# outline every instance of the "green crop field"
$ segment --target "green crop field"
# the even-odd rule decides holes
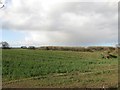
[[[2,63],[3,87],[18,87],[16,88],[23,87],[35,88],[52,87],[60,87],[79,88],[77,87],[83,88],[87,87],[90,88],[94,88],[92,87],[98,88],[107,87],[105,88],[117,87],[118,85],[118,58],[102,59],[101,57],[101,53],[103,52],[82,52],[70,51],[66,51],[38,50],[18,49],[5,49],[7,50],[2,50]]]

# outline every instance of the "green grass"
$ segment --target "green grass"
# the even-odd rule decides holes
[[[3,50],[2,59],[3,69],[2,67],[3,73],[3,83],[4,87],[26,87],[31,85],[31,87],[99,87],[103,85],[104,84],[108,87],[114,86],[115,88],[117,85],[117,75],[118,61],[117,57],[115,60],[114,58],[110,59],[101,59],[101,52],[84,52],[64,51],[54,51],[38,50],[34,50],[16,49],[13,49],[9,50]],[[25,79],[23,78],[37,77],[38,75],[38,78],[27,80],[20,82],[15,83],[7,84],[4,85],[5,82],[16,80]],[[107,78],[109,77],[113,77],[111,79]],[[109,70],[111,69],[116,69],[114,70]],[[93,73],[88,73],[91,72]],[[41,78],[44,77],[46,78]]]

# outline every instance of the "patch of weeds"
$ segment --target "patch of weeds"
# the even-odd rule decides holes
[[[97,78],[96,77],[95,82],[105,82],[105,79],[103,78]]]
[[[95,75],[101,75],[103,73],[101,72],[96,72]]]

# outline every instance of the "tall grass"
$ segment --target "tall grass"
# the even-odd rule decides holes
[[[100,52],[92,52],[94,53],[88,52],[79,52],[55,51],[37,50],[28,50],[16,49],[13,49],[9,50],[3,50],[3,56],[2,54],[3,61],[2,59],[3,67],[3,81],[7,81],[24,78],[39,76],[47,75],[57,73],[72,73],[77,72],[81,73],[92,72],[100,71],[106,69],[118,68],[117,67],[117,59],[111,58],[113,59],[104,60],[106,59],[101,59]]]

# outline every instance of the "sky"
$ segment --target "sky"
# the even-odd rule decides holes
[[[102,46],[112,46],[118,43],[118,1],[116,0],[89,0],[89,3],[88,0],[76,0],[1,0],[5,6],[4,8],[0,9],[0,40],[3,41],[7,41],[10,45],[11,46],[21,46],[25,45],[28,46],[32,45],[37,46],[49,46],[47,45],[54,46]]]

